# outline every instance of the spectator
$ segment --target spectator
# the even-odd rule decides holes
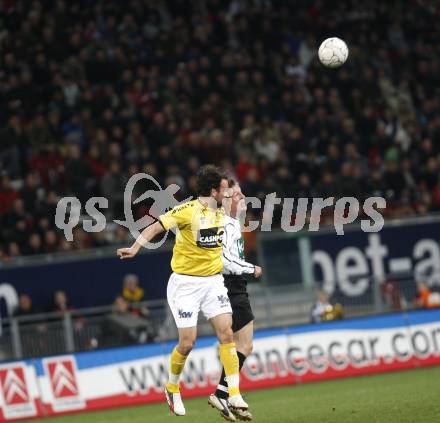
[[[401,297],[400,290],[397,283],[392,280],[388,279],[381,282],[380,286],[382,297],[386,305],[392,310],[401,310]]]
[[[123,209],[123,196],[125,187],[126,179],[122,173],[120,165],[117,161],[111,162],[109,170],[101,180],[101,191],[104,197],[108,199],[109,203],[109,209],[114,211],[115,216],[119,217],[121,212]]]
[[[316,302],[313,306],[311,312],[311,322],[314,323],[318,323],[322,321],[322,317],[324,313],[331,305],[329,302],[329,296],[327,292],[323,290],[319,290],[318,297]]]
[[[19,194],[12,186],[10,177],[5,173],[0,180],[0,215],[8,212],[12,207],[14,203],[19,197]]]
[[[123,284],[122,296],[129,305],[130,311],[135,315],[140,316],[147,317],[151,314],[149,310],[145,305],[139,304],[146,299],[144,297],[145,295],[144,291],[139,285],[139,279],[137,275],[133,274],[128,274],[124,277]]]
[[[31,297],[27,294],[21,294],[19,297],[19,304],[17,309],[15,313],[15,316],[19,317],[24,316],[28,316],[34,314],[35,314],[35,312],[32,301]]]
[[[0,145],[0,167],[6,170],[11,177],[15,178],[23,176],[23,168],[22,157],[23,151],[27,143],[20,117],[16,114],[12,114],[7,125],[0,130],[0,138],[2,141]]]
[[[428,284],[424,281],[417,281],[417,293],[414,301],[415,301],[415,307],[429,309],[440,307],[440,293],[436,292],[432,292],[429,288]]]
[[[332,305],[329,301],[329,296],[327,292],[323,290],[319,290],[317,302],[313,306],[311,312],[311,323],[317,323],[325,321],[338,320],[343,318],[343,313],[342,306],[339,304]]]
[[[58,248],[58,237],[55,231],[53,230],[49,230],[45,233],[44,248],[44,253],[49,254],[57,252]]]
[[[32,255],[42,254],[44,252],[41,237],[38,233],[32,233],[30,237],[29,238],[28,245],[27,254]]]
[[[67,311],[73,310],[73,307],[70,306],[67,295],[66,295],[65,291],[61,290],[59,290],[54,293],[52,311],[63,313]]]
[[[101,346],[107,347],[111,346],[128,345],[138,343],[144,343],[151,339],[149,335],[149,322],[144,318],[132,314],[129,308],[129,303],[121,296],[117,296],[114,302],[112,311],[106,318],[103,325]]]
[[[137,275],[133,274],[128,274],[124,277],[123,284],[122,296],[129,304],[133,304],[141,302],[144,298],[144,291],[139,285],[139,279]]]
[[[42,354],[47,354],[48,347],[49,347],[47,335],[48,325],[46,321],[36,321],[34,317],[31,319],[22,319],[19,321],[21,337],[22,349],[24,356],[32,356],[39,353]],[[21,294],[19,297],[19,305],[14,315],[19,318],[25,318],[37,314],[38,312],[33,305],[32,298],[27,294]]]

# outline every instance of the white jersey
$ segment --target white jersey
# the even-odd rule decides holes
[[[322,321],[322,315],[326,309],[326,308],[331,305],[329,303],[325,303],[318,301],[313,306],[311,312],[311,321],[315,323],[317,323]]]
[[[244,242],[241,231],[239,220],[233,218],[229,216],[225,216],[224,219],[223,253],[223,274],[228,275],[232,275],[253,274],[255,270],[255,266],[253,264],[249,263],[244,260]]]

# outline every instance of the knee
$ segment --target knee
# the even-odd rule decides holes
[[[181,354],[183,355],[187,355],[190,353],[194,346],[195,340],[191,338],[184,338],[179,341],[178,349]]]
[[[253,343],[251,342],[247,343],[245,343],[243,347],[240,351],[247,357],[252,354],[253,348]]]
[[[230,327],[226,327],[219,331],[218,334],[218,338],[221,344],[222,343],[232,343],[234,339],[233,338],[233,332],[231,328]]]
[[[252,354],[253,349],[253,345],[252,340],[248,341],[244,341],[240,339],[238,339],[234,342],[236,342],[237,351],[238,351],[244,355],[246,357],[247,357]]]

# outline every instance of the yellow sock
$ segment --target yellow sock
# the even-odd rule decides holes
[[[220,360],[224,368],[226,376],[226,380],[228,384],[229,395],[232,396],[240,394],[239,385],[239,361],[236,350],[236,346],[234,342],[226,344],[220,344],[219,348],[219,352]]]
[[[166,386],[167,390],[173,393],[177,393],[180,391],[179,382],[180,375],[183,370],[187,356],[181,354],[177,349],[177,347],[175,347],[171,354],[170,361],[169,381]]]

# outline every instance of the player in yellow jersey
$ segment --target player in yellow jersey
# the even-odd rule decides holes
[[[229,393],[229,408],[247,411],[248,406],[241,396],[239,388],[239,361],[233,339],[232,324],[232,311],[226,288],[223,282],[222,242],[224,230],[224,213],[222,206],[225,191],[228,187],[228,180],[220,169],[211,165],[205,165],[197,174],[198,199],[179,205],[159,217],[159,221],[146,228],[136,240],[131,247],[118,249],[117,254],[122,259],[134,257],[143,245],[165,230],[176,228],[176,237],[171,264],[173,272],[169,280],[167,290],[167,298],[178,329],[179,340],[171,355],[169,377],[165,390],[166,397],[171,410],[177,415],[185,415],[185,409],[180,394],[179,379],[187,357],[196,341],[198,312],[201,310],[212,325],[220,344],[220,360],[225,370]],[[231,421],[236,419],[231,415]]]

